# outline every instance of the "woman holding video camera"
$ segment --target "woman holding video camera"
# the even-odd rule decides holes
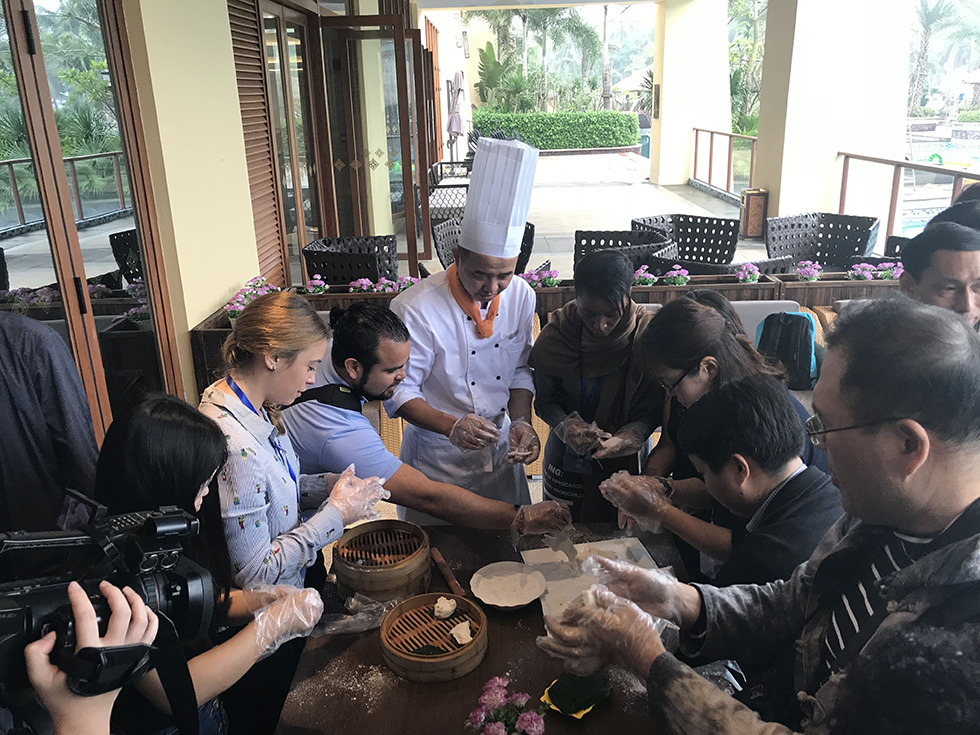
[[[225,436],[214,422],[184,402],[168,395],[147,399],[126,415],[116,419],[106,434],[96,470],[96,496],[115,515],[172,505],[199,517],[200,530],[187,554],[211,573],[216,599],[214,623],[245,625],[219,645],[189,652],[188,664],[198,702],[202,735],[227,732],[227,717],[217,697],[237,681],[259,661],[288,640],[308,634],[322,613],[322,602],[315,591],[289,586],[267,586],[243,591],[231,590],[232,572],[223,533],[217,496],[208,492],[216,474],[225,466],[227,452]],[[125,689],[115,713],[116,730],[127,733],[176,733],[170,709],[158,675],[152,671],[135,686],[139,694]]]

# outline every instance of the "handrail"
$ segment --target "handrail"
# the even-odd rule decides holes
[[[63,160],[66,165],[70,194],[77,212],[76,223],[85,219],[82,197],[77,175],[76,162],[85,161],[108,157],[112,158],[114,175],[119,206],[114,212],[122,211],[128,209],[126,202],[122,176],[123,150],[107,151],[107,152],[64,157]],[[6,166],[13,204],[17,212],[19,227],[28,224],[24,212],[22,198],[18,188],[14,169],[14,165],[32,164],[34,159],[28,158],[0,160],[0,166]],[[31,220],[32,223],[42,220]]]
[[[842,177],[839,206],[839,213],[844,215],[845,211],[849,165],[851,159],[893,167],[892,185],[886,231],[886,235],[893,235],[898,208],[898,200],[905,169],[952,176],[953,183],[950,201],[951,205],[962,191],[964,179],[980,180],[980,174],[941,165],[925,164],[902,160],[885,158],[845,152],[841,151],[838,155],[843,157]]]
[[[737,139],[750,141],[750,165],[748,187],[752,188],[754,183],[757,141],[758,137],[694,127],[694,157],[692,179],[704,183],[713,188],[723,188],[712,181],[714,166],[715,144],[715,136],[719,135],[728,139],[725,191],[731,193],[739,193],[733,191],[733,155],[734,151],[733,140]],[[709,134],[708,167],[708,175],[706,180],[698,177],[698,166],[700,142],[700,133]]]

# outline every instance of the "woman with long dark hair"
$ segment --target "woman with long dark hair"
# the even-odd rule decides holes
[[[179,399],[168,396],[150,397],[113,422],[106,434],[96,469],[96,497],[113,515],[173,505],[199,517],[200,530],[185,552],[211,573],[215,594],[215,613],[212,628],[234,621],[245,626],[221,645],[199,645],[188,664],[198,701],[202,734],[227,732],[227,717],[217,697],[275,646],[308,630],[318,618],[323,606],[315,592],[289,587],[244,592],[231,589],[232,577],[216,494],[210,492],[216,475],[226,463],[227,451],[225,436],[213,421]],[[123,692],[113,720],[118,731],[129,733],[176,733],[166,696],[156,672],[151,672],[131,690]]]
[[[701,553],[701,570],[709,578],[714,565],[727,559],[731,551],[732,533],[744,527],[744,521],[735,517],[712,499],[700,477],[675,442],[683,410],[720,384],[753,376],[768,376],[784,380],[784,371],[755,350],[728,301],[714,292],[701,303],[693,298],[682,298],[666,303],[637,341],[637,350],[646,370],[655,377],[666,392],[669,403],[665,413],[661,441],[650,455],[645,472],[649,477],[637,479],[616,475],[602,484],[601,492],[621,510],[623,521],[627,516],[645,525],[665,527]],[[827,470],[826,455],[806,441],[801,457],[805,463]],[[803,425],[809,412],[790,394],[791,402]],[[711,523],[680,509],[707,509]],[[684,556],[688,566],[692,566],[690,556]],[[697,577],[696,568],[688,570]]]
[[[653,377],[645,374],[635,356],[634,343],[654,315],[630,298],[634,270],[627,256],[615,251],[597,251],[584,257],[575,270],[575,300],[553,313],[532,348],[529,363],[534,369],[536,413],[552,427],[544,452],[543,496],[570,505],[574,521],[615,521],[618,510],[600,495],[599,483],[620,470],[639,473],[640,453],[660,419],[664,394]]]

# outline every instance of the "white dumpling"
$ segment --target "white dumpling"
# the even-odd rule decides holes
[[[457,605],[456,601],[453,599],[440,596],[437,600],[434,606],[434,616],[438,619],[445,619],[450,617],[455,612]]]
[[[472,641],[472,633],[470,627],[469,621],[463,621],[452,628],[450,632],[451,634],[458,644],[463,645]]]

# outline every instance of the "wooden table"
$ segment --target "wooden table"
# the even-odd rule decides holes
[[[562,671],[562,665],[535,646],[535,638],[544,633],[540,603],[536,602],[521,610],[506,612],[483,606],[488,619],[488,651],[479,668],[462,678],[445,683],[423,684],[401,679],[383,664],[378,630],[356,635],[336,635],[309,639],[284,707],[277,732],[281,735],[324,733],[343,735],[388,735],[411,732],[451,735],[464,732],[463,722],[476,706],[484,683],[493,676],[508,676],[512,681],[510,692],[528,692],[536,703],[545,689]],[[546,734],[651,732],[644,684],[630,674],[617,669],[611,671],[612,695],[579,721],[551,711],[546,717]],[[439,549],[468,594],[471,575],[484,565],[496,561],[521,559],[512,547],[509,532],[486,532],[447,526],[427,527],[431,545]],[[680,567],[680,560],[668,534],[643,539],[657,565]],[[622,536],[623,532],[610,523],[579,526],[573,539],[577,544]],[[433,565],[431,591],[448,591],[448,587]],[[521,549],[541,546],[539,538],[523,539]]]

